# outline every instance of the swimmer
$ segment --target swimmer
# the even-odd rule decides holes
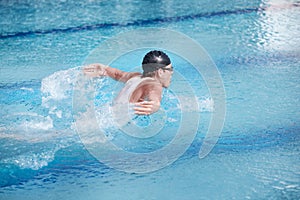
[[[164,52],[155,50],[149,52],[145,55],[143,59],[142,64],[143,73],[135,72],[127,72],[98,63],[85,66],[83,69],[84,74],[90,77],[96,77],[107,76],[113,78],[114,80],[123,82],[125,85],[116,98],[114,102],[130,103],[134,103],[134,108],[135,114],[140,115],[149,115],[159,110],[161,102],[163,88],[168,88],[171,82],[173,72],[173,68],[170,60],[168,56]]]

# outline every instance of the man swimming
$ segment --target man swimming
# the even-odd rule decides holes
[[[168,56],[164,52],[155,50],[147,53],[144,57],[142,63],[143,73],[135,72],[125,72],[118,69],[103,65],[104,64],[92,64],[85,66],[83,70],[85,74],[91,77],[95,77],[108,76],[115,80],[120,81],[125,83],[124,87],[116,98],[114,102],[121,103],[119,102],[128,103],[134,103],[135,114],[142,115],[148,115],[153,113],[159,110],[162,97],[163,88],[168,88],[171,82],[173,72],[173,68],[170,60]]]

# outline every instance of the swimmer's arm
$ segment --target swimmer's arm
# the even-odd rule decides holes
[[[141,75],[141,73],[137,72],[128,72],[122,71],[116,68],[112,68],[112,67],[97,63],[95,64],[91,64],[84,67],[83,70],[84,74],[91,77],[95,77],[108,76],[118,81],[125,82],[131,78],[135,76]]]
[[[135,103],[135,108],[134,106],[135,114],[140,115],[149,115],[154,113],[158,111],[160,107],[160,102],[154,101],[145,101],[141,102]]]
[[[147,101],[144,101],[136,103],[135,104],[134,111],[135,109],[135,114],[140,115],[149,115],[154,113],[158,111],[160,107],[161,103],[162,88],[160,87],[153,87],[150,92],[149,90]]]
[[[110,67],[106,67],[106,75],[114,79],[115,80],[123,82],[127,82],[130,79],[135,76],[141,75],[141,73],[137,72],[125,72],[115,68]]]

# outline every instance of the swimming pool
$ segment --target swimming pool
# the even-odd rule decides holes
[[[38,197],[45,199],[242,199],[299,199],[300,181],[299,133],[300,99],[299,80],[300,74],[299,1],[212,1],[178,1],[174,0],[156,1],[61,1],[57,2],[37,1],[19,1],[1,1],[0,103],[1,107],[0,136],[0,168],[1,178],[0,199],[34,199]],[[148,173],[128,173],[114,169],[100,162],[87,151],[75,129],[72,109],[73,85],[81,66],[93,51],[106,41],[118,34],[148,28],[165,28],[185,34],[203,46],[218,68],[226,93],[226,116],[222,133],[212,151],[204,159],[199,159],[198,154],[209,126],[210,118],[214,111],[214,106],[207,87],[203,79],[186,60],[170,52],[176,71],[187,79],[194,91],[200,107],[200,122],[195,138],[185,153],[173,163],[159,170]],[[110,135],[118,144],[138,153],[162,147],[174,137],[176,128],[180,125],[180,110],[176,106],[178,101],[172,91],[164,91],[164,106],[168,114],[167,125],[168,130],[150,139],[130,140],[126,136]],[[146,49],[137,49],[114,60],[113,65],[129,70],[140,65],[140,57],[144,54]],[[110,87],[105,88],[96,94],[95,106],[113,98]],[[95,85],[106,86],[111,80],[95,80]]]

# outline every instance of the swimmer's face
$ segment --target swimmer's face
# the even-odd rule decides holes
[[[170,85],[173,72],[173,69],[172,64],[170,64],[166,66],[159,69],[160,79],[161,82],[163,87],[167,88]]]

